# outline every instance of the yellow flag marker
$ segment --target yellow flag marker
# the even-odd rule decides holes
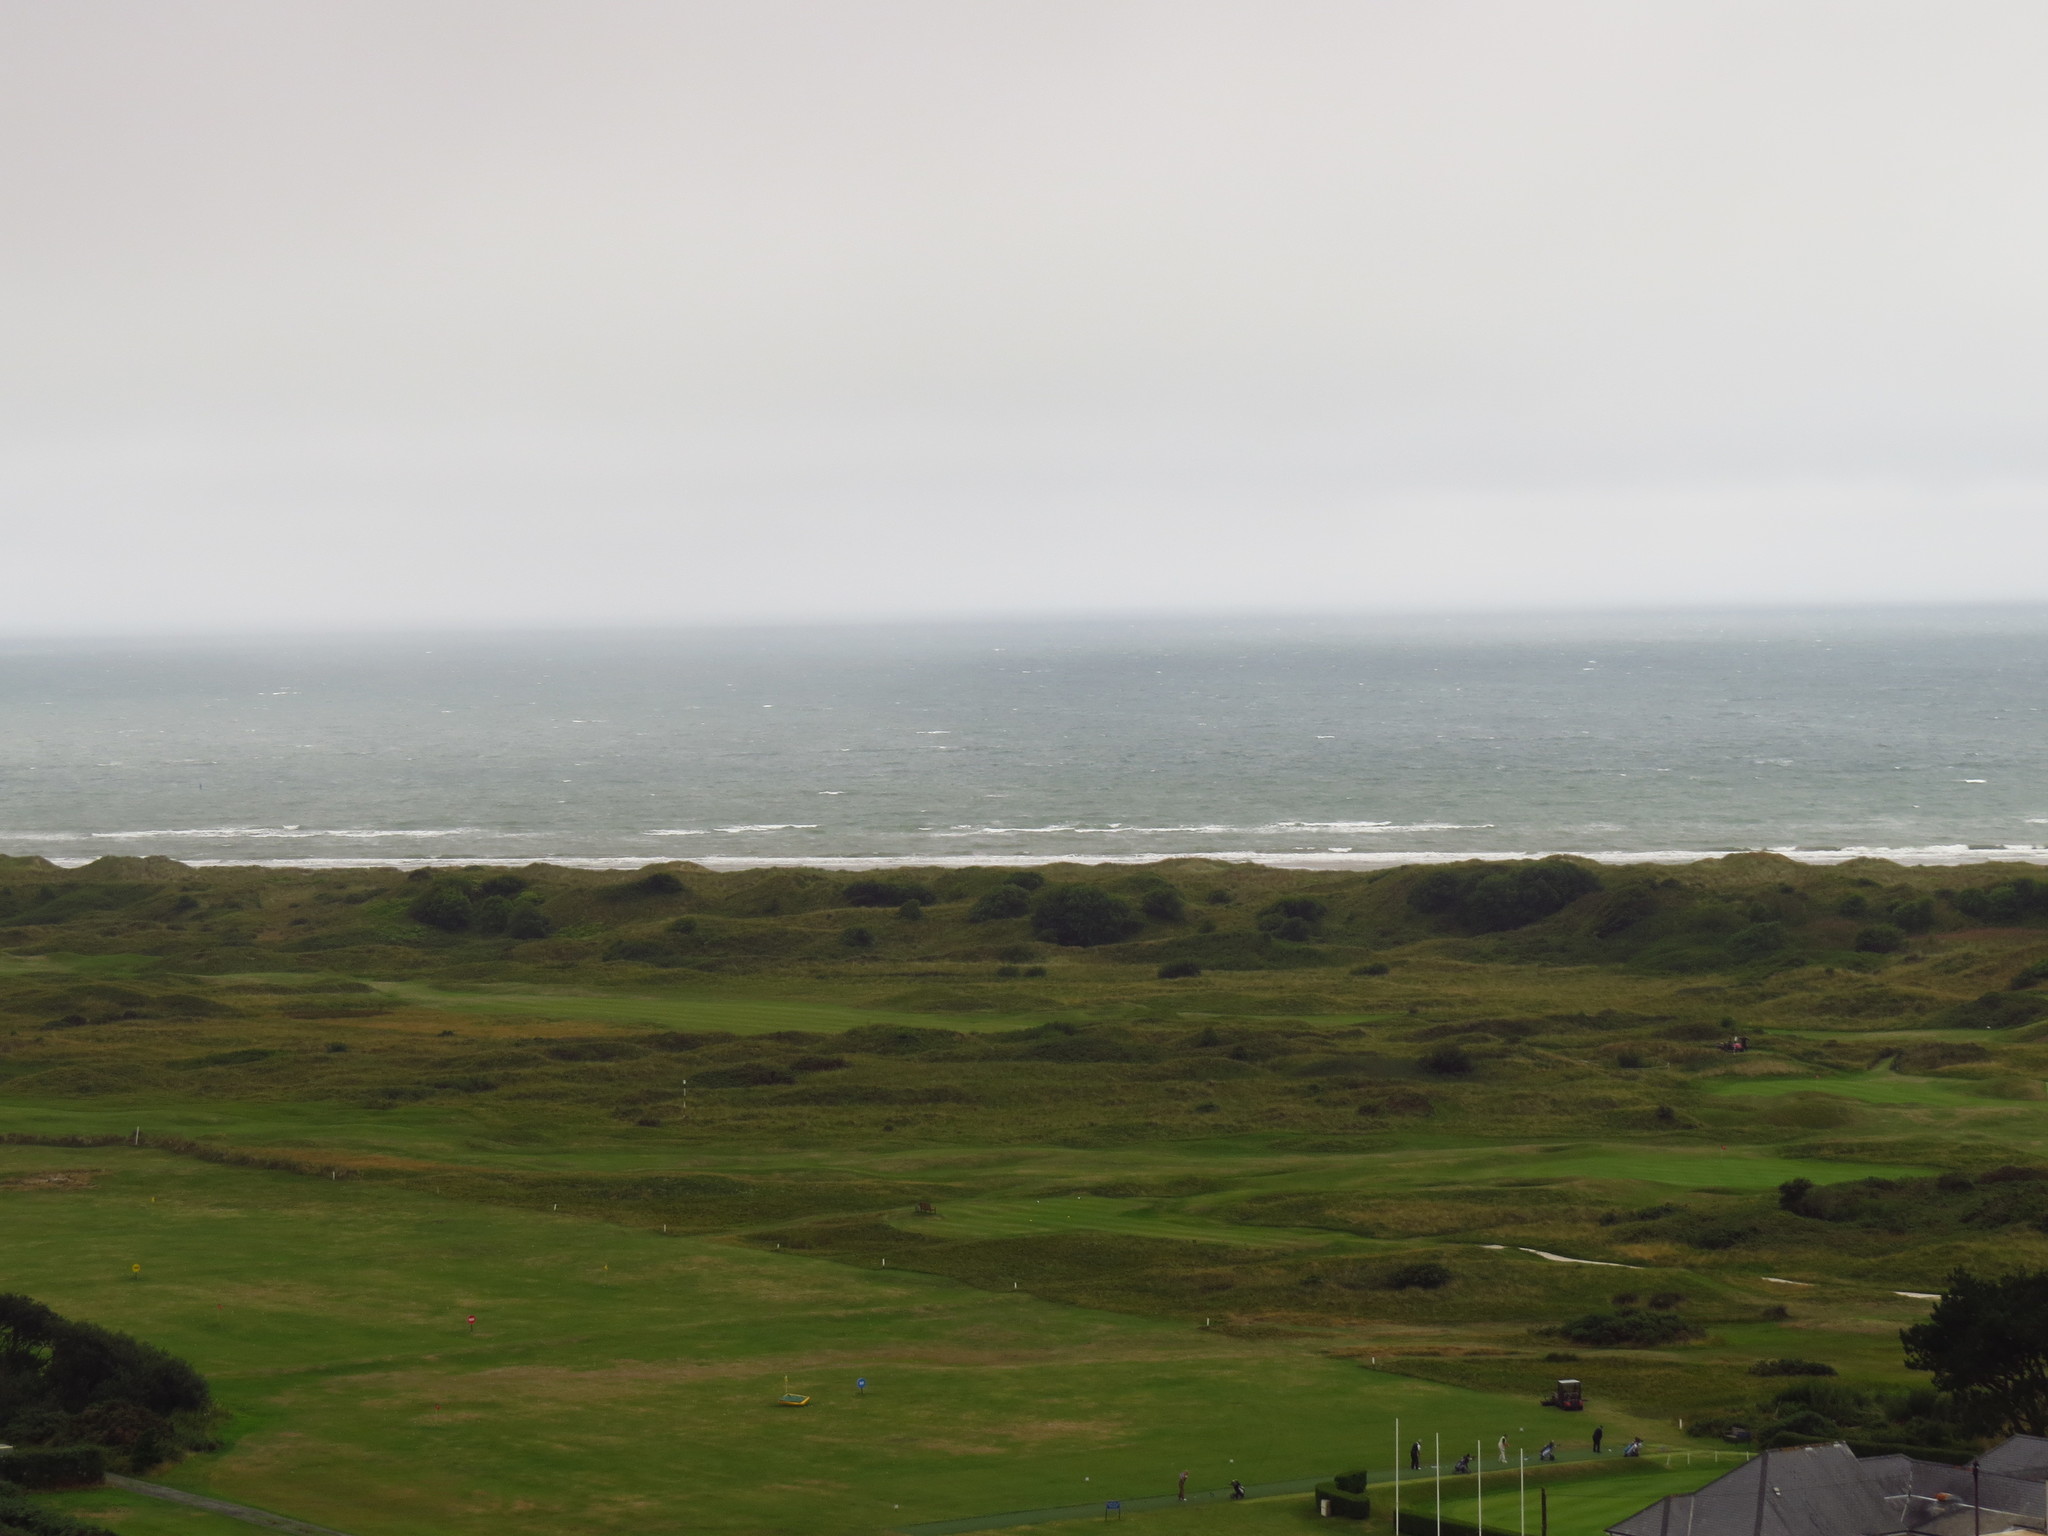
[[[141,1270],[141,1265],[137,1263],[131,1265],[132,1272],[139,1277]]]

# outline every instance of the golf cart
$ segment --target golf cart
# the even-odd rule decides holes
[[[1582,1411],[1584,1407],[1581,1380],[1574,1378],[1558,1379],[1554,1392],[1540,1401],[1541,1406],[1553,1407],[1568,1411]]]

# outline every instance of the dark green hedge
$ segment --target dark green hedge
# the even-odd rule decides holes
[[[1341,1479],[1333,1479],[1318,1484],[1314,1492],[1320,1509],[1321,1501],[1328,1500],[1331,1515],[1354,1520],[1367,1520],[1371,1518],[1372,1508],[1370,1499],[1362,1493],[1341,1488],[1339,1482],[1351,1482],[1349,1477]]]
[[[1439,1522],[1433,1513],[1415,1513],[1403,1511],[1398,1518],[1397,1536],[1438,1536],[1439,1530],[1442,1536],[1482,1536],[1477,1527],[1467,1523],[1446,1519]]]
[[[98,1484],[104,1480],[105,1460],[102,1448],[90,1445],[52,1447],[21,1447],[0,1454],[0,1477],[20,1487],[42,1489]]]
[[[21,1495],[20,1489],[12,1483],[0,1482],[0,1532],[23,1536],[115,1536],[105,1528],[78,1521],[37,1504]]]

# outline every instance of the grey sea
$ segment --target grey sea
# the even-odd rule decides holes
[[[1682,859],[1763,847],[1822,862],[1870,854],[1916,863],[2048,858],[2048,611],[1982,610],[1478,619],[987,622],[891,627],[449,637],[13,641],[0,647],[0,851],[78,863],[111,853],[274,865],[554,862],[609,867],[681,858],[716,867],[1132,861],[1190,854],[1330,868],[1564,850],[1613,860]]]

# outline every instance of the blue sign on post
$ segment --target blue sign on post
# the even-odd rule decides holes
[[[866,1377],[860,1377],[856,1382],[857,1392],[864,1393],[868,1383]]]
[[[1113,1514],[1120,1519],[1121,1509],[1121,1502],[1117,1500],[1105,1501],[1104,1510],[1104,1519],[1110,1518]]]

